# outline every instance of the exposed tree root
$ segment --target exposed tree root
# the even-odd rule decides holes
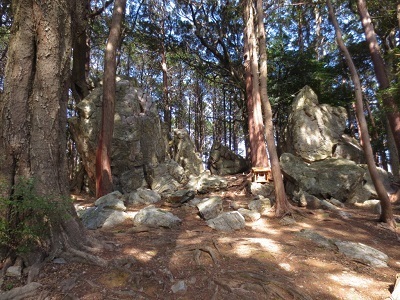
[[[101,267],[106,267],[108,266],[108,262],[98,256],[76,249],[72,247],[70,247],[60,256],[71,259],[76,259],[85,262],[89,262]]]
[[[211,247],[203,244],[199,245],[193,245],[176,248],[177,251],[193,251],[193,253],[194,259],[197,265],[201,265],[200,258],[202,252],[209,254],[214,264],[218,264],[218,258],[216,253],[220,251],[219,250],[215,245],[215,243],[214,242],[214,247],[216,247],[217,252],[215,250]]]

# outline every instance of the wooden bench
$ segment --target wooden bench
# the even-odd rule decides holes
[[[252,167],[252,181],[254,182],[261,183],[265,183],[273,180],[272,175],[271,168],[267,167]]]

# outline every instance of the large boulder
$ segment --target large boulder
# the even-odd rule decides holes
[[[340,158],[336,159],[332,158],[312,163],[306,163],[300,158],[288,153],[283,153],[280,160],[282,171],[287,181],[289,193],[301,190],[319,198],[334,198],[344,202],[353,197],[358,187],[362,186],[366,170],[352,161]]]
[[[129,192],[143,186],[148,186],[146,179],[146,166],[150,164],[155,165],[165,160],[167,147],[162,132],[159,118],[156,107],[150,98],[132,82],[127,80],[121,80],[117,82],[113,136],[111,154],[111,166],[114,185],[114,189],[124,192]],[[90,190],[94,192],[95,182],[95,160],[97,142],[100,130],[102,103],[102,86],[93,90],[87,98],[76,105],[78,115],[69,119],[69,127],[88,176]]]
[[[250,166],[249,162],[244,158],[234,152],[227,147],[223,145],[219,142],[214,142],[214,143],[211,149],[208,164],[211,174],[222,175],[229,175],[241,173],[249,170]]]
[[[284,131],[284,136],[282,146],[282,152],[291,153],[302,158],[304,160],[310,162],[321,160],[332,156],[333,148],[339,141],[345,130],[346,126],[347,114],[345,108],[341,107],[335,107],[325,104],[319,104],[317,96],[309,86],[305,86],[297,96],[292,105],[287,125]]]
[[[173,157],[176,162],[183,167],[187,174],[198,175],[204,171],[203,163],[199,153],[196,152],[195,147],[186,129],[174,129],[173,134]]]

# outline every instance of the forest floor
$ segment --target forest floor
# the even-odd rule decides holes
[[[296,215],[292,218],[277,219],[271,214],[253,222],[246,222],[245,229],[232,232],[221,232],[211,229],[198,215],[197,209],[189,206],[173,207],[162,201],[158,206],[173,213],[182,219],[182,225],[174,229],[135,229],[132,223],[127,223],[111,229],[99,229],[91,233],[113,246],[113,250],[105,250],[98,254],[107,260],[118,262],[106,268],[75,262],[68,262],[64,264],[46,263],[37,281],[43,285],[42,293],[34,299],[79,299],[83,300],[118,299],[306,299],[389,299],[395,280],[396,273],[400,273],[400,243],[394,232],[377,222],[377,216],[365,209],[350,207],[341,209],[351,214],[350,219],[344,219],[329,211],[300,209],[304,215]],[[299,235],[300,230],[312,230],[328,238],[364,243],[385,253],[390,257],[387,268],[375,268],[348,258],[337,251],[323,248]],[[231,210],[232,200],[245,209],[251,197],[238,188],[238,181],[245,180],[245,176],[229,176],[231,186],[228,191],[216,193],[224,198],[224,211]],[[80,204],[93,205],[94,199],[86,197],[77,197]],[[400,203],[394,203],[395,215],[400,216]]]

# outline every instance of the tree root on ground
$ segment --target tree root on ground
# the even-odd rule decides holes
[[[265,299],[273,299],[284,300],[288,299],[307,300],[311,300],[311,297],[304,292],[298,289],[290,283],[291,279],[285,276],[277,274],[271,274],[267,275],[255,273],[250,271],[242,271],[240,272],[228,272],[225,277],[217,278],[213,278],[212,281],[218,286],[229,293],[233,293],[234,295],[239,296],[241,291],[254,292],[258,292],[250,286],[258,286],[260,290],[265,293]],[[218,293],[218,289],[216,289],[214,293]]]
[[[202,252],[209,254],[214,264],[217,264],[218,262],[217,252],[219,253],[219,250],[215,244],[216,243],[212,243],[217,250],[218,251],[215,250],[210,246],[202,244],[198,245],[192,245],[175,248],[176,251],[193,251],[194,261],[195,261],[197,265],[201,265],[200,257]]]

